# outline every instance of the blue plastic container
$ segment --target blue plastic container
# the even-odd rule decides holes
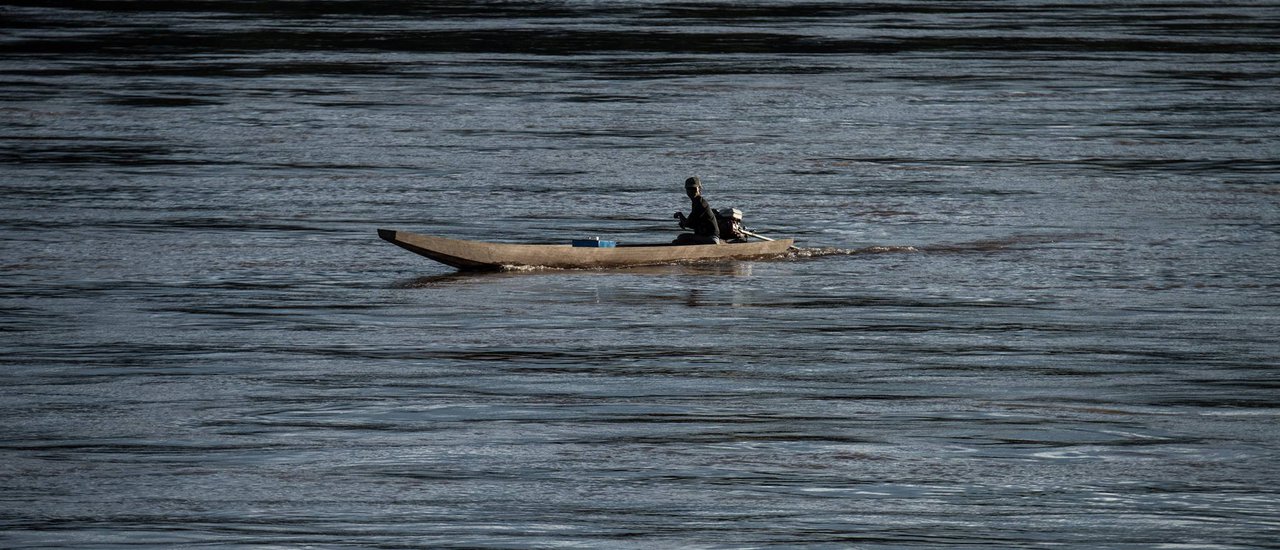
[[[616,241],[601,240],[597,237],[592,239],[576,239],[572,240],[572,247],[611,248],[616,247]]]

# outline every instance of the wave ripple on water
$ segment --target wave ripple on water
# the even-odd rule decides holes
[[[780,547],[1265,548],[1280,540],[1280,412],[1275,371],[1280,365],[1280,190],[1275,144],[1280,142],[1280,5],[1273,1],[885,2],[268,2],[21,0],[5,2],[0,67],[0,396],[0,547]],[[379,226],[474,240],[565,242],[598,234],[623,242],[670,242],[685,176],[701,175],[714,206],[738,206],[765,235],[795,238],[800,247],[775,261],[483,274],[460,274],[377,240]]]

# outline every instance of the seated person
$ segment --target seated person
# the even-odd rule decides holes
[[[692,233],[682,233],[672,243],[680,245],[707,244],[719,244],[720,240],[719,225],[714,212],[701,194],[701,183],[699,178],[691,177],[686,180],[685,185],[686,192],[692,202],[692,211],[687,217],[681,212],[675,213],[675,219],[679,220],[680,227],[694,231]]]

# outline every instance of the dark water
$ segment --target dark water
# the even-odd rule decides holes
[[[1280,2],[429,2],[50,1],[0,5],[0,547],[764,547],[1274,548],[1280,526]],[[796,237],[804,250],[778,261],[635,269],[462,275],[377,240],[377,227],[510,242],[602,236],[630,243],[671,239],[685,176],[702,175],[713,206],[738,206],[759,233]]]

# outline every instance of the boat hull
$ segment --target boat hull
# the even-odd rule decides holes
[[[379,229],[378,234],[382,239],[415,253],[462,270],[497,270],[507,268],[541,267],[563,269],[582,268],[591,269],[691,262],[760,259],[782,255],[792,246],[793,239],[713,245],[626,245],[613,248],[577,247],[567,244],[511,244],[461,240],[424,235],[402,231]]]

